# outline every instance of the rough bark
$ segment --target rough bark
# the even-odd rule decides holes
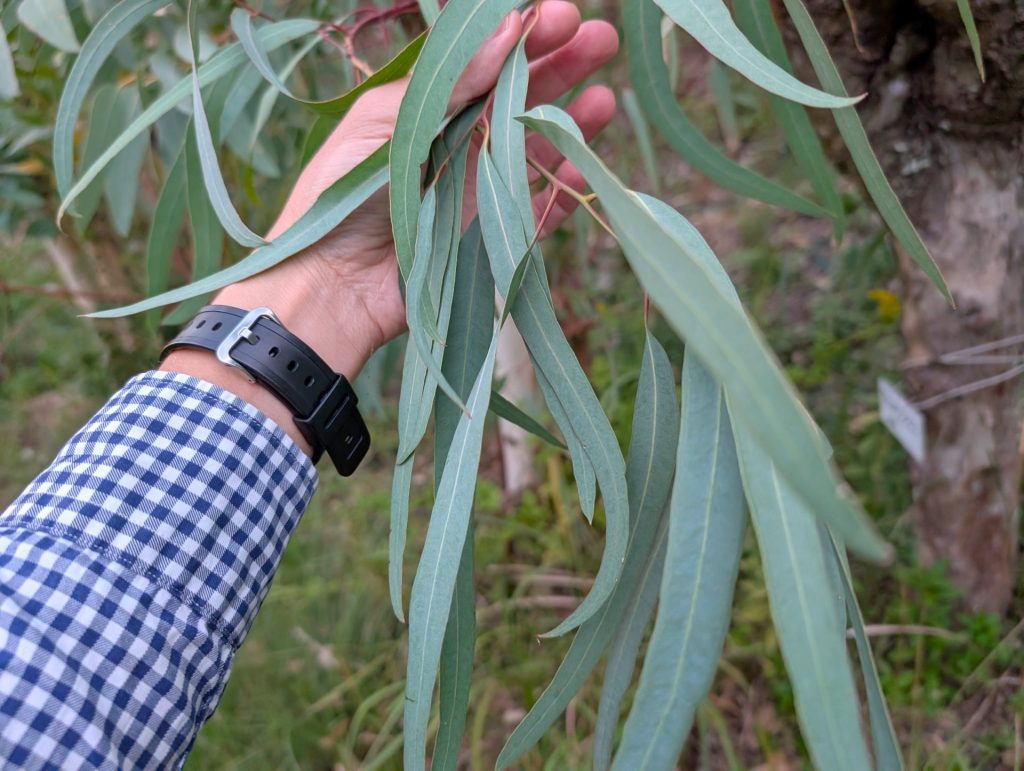
[[[839,0],[811,0],[808,5],[852,91],[871,94],[860,109],[874,146],[893,185],[947,279],[959,307],[952,311],[925,277],[908,259],[901,258],[904,300],[903,328],[909,359],[933,363],[906,369],[910,395],[921,400],[1005,370],[1010,365],[944,366],[934,362],[940,354],[1024,332],[1024,0],[971,0],[984,51],[987,79],[981,83],[954,0],[853,0],[850,5],[858,29],[859,51]],[[1019,379],[944,402],[927,412],[929,452],[924,464],[912,468],[919,556],[927,563],[942,559],[972,609],[1004,611],[1011,597],[1017,571],[1022,403]],[[1020,346],[999,353],[1020,352]]]

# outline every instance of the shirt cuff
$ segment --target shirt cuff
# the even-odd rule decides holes
[[[45,532],[111,559],[165,588],[195,610],[234,649],[242,642],[266,594],[286,546],[317,485],[314,464],[278,426],[254,406],[214,385],[183,374],[154,371],[134,377],[69,441],[50,467],[30,485],[3,517],[3,525]]]

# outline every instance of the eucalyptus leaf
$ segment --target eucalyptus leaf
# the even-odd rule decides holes
[[[735,69],[752,82],[770,92],[799,103],[814,107],[831,108],[849,107],[860,99],[833,95],[804,84],[767,58],[751,44],[735,24],[723,0],[655,0],[669,18],[692,36],[710,53],[725,64]]]
[[[27,28],[54,47],[69,53],[79,52],[79,44],[64,0],[22,0],[16,11],[18,20]]]
[[[678,429],[679,413],[671,364],[660,345],[648,332],[634,410],[627,475],[630,509],[630,536],[622,574],[608,602],[593,616],[582,624],[551,682],[507,741],[496,763],[498,769],[508,767],[533,746],[560,715],[585,682],[612,640],[635,608],[638,594],[649,572],[656,569],[659,549],[657,539],[674,471],[674,453]]]
[[[79,54],[69,72],[62,91],[54,124],[53,149],[53,162],[58,192],[61,197],[66,197],[70,189],[73,176],[73,152],[75,125],[85,99],[100,69],[118,44],[140,23],[166,4],[168,0],[123,0],[110,9],[93,27],[82,46]]]
[[[628,506],[624,464],[617,440],[588,380],[558,324],[545,281],[540,277],[537,261],[529,260],[518,298],[513,302],[508,292],[520,262],[528,257],[529,244],[518,210],[487,151],[483,149],[478,156],[477,199],[481,228],[499,293],[505,294],[517,327],[522,335],[536,368],[551,385],[558,384],[557,399],[586,450],[604,497],[607,521],[605,551],[591,591],[569,617],[544,636],[555,636],[571,630],[593,615],[609,597],[620,574],[628,538]]]
[[[493,33],[498,24],[517,4],[516,0],[450,0],[444,7],[429,31],[399,110],[391,144],[390,173],[390,201],[395,247],[402,276],[407,280],[412,266],[416,228],[420,205],[420,167],[427,159],[432,141],[441,125],[456,82],[481,44]]]
[[[662,598],[637,690],[612,768],[632,771],[673,770],[696,713],[713,680],[729,623],[746,522],[743,492],[723,390],[692,352],[688,349],[684,363],[682,420],[670,509],[665,563],[660,592]]]
[[[271,242],[234,264],[193,283],[123,307],[96,312],[88,315],[97,318],[110,318],[128,315],[211,292],[272,267],[323,238],[386,183],[388,148],[386,143],[322,193],[312,207],[290,227]]]
[[[188,75],[143,110],[142,114],[127,127],[86,170],[63,197],[57,216],[58,223],[75,200],[121,151],[159,119],[192,93],[192,75]],[[268,25],[256,32],[266,51],[271,51],[312,32],[318,28],[320,22],[304,19],[291,19]],[[221,49],[198,69],[198,80],[201,88],[209,85],[231,72],[246,60],[245,52],[236,42]]]
[[[404,724],[404,768],[423,769],[426,761],[426,738],[432,699],[460,561],[452,560],[451,555],[462,554],[467,535],[480,458],[482,435],[490,393],[498,335],[496,326],[490,345],[467,401],[469,413],[462,416],[456,429],[440,481],[410,599],[409,647],[406,684],[406,700]]]
[[[942,274],[899,201],[878,162],[857,112],[852,107],[833,111],[833,117],[868,192],[890,230],[907,252],[943,294],[951,305],[956,306]],[[801,0],[783,0],[813,67],[823,86],[837,94],[846,94],[841,77],[811,18]]]
[[[626,51],[632,81],[640,106],[673,150],[699,171],[723,187],[741,195],[813,216],[822,216],[827,213],[818,205],[731,160],[709,141],[687,117],[678,104],[670,82],[670,74],[662,58],[661,13],[653,0],[625,0],[622,17]]]
[[[816,429],[762,338],[733,298],[724,293],[692,241],[680,237],[674,228],[664,226],[662,218],[679,219],[672,208],[626,189],[584,143],[572,119],[557,107],[537,107],[523,118],[527,125],[549,139],[580,171],[600,198],[633,270],[670,323],[734,398],[730,417],[754,433],[764,447],[770,447],[779,470],[808,505],[854,549],[867,558],[882,561],[889,558],[891,550],[847,493],[827,458]]]
[[[110,219],[116,233],[124,238],[129,232],[137,201],[141,169],[147,147],[145,137],[138,137],[112,162],[104,181],[104,195],[109,209]],[[125,86],[119,90],[112,108],[117,116],[113,119],[121,126],[127,125],[142,111],[138,92],[134,86]]]
[[[186,208],[186,188],[185,149],[183,145],[164,180],[153,214],[146,251],[147,290],[150,295],[159,294],[166,289],[170,276],[171,260],[183,222]]]
[[[526,413],[495,390],[491,396],[490,409],[495,415],[517,426],[559,449],[567,449],[563,443],[534,418]]]
[[[248,11],[242,8],[235,8],[230,15],[230,22],[231,28],[256,70],[267,82],[281,93],[291,98],[296,98],[275,71],[269,60],[267,54],[254,32],[252,16]]]
[[[199,67],[199,33],[196,23],[200,0],[189,0],[187,20],[190,40],[190,53],[192,69],[192,91],[193,125],[203,177],[212,208],[226,233],[241,246],[256,247],[266,244],[265,240],[245,225],[231,201],[221,172],[217,153],[203,101],[198,71]]]
[[[20,90],[12,54],[7,39],[7,33],[0,23],[0,100],[12,100],[19,96]]]
[[[798,164],[834,221],[837,240],[841,239],[845,226],[845,214],[832,169],[805,109],[796,103],[773,95],[770,99],[772,112]],[[757,0],[735,0],[733,6],[737,22],[755,45],[786,72],[793,73],[781,32],[776,24],[771,6]]]

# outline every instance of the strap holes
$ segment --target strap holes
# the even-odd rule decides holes
[[[206,319],[202,319],[201,321],[200,319],[196,325],[196,329],[201,328],[206,324]]]
[[[304,383],[305,387],[310,387],[315,384],[315,379],[312,375],[305,377]]]
[[[220,322],[216,322],[212,327],[212,331],[217,331],[222,327],[222,323]]]
[[[268,356],[272,358],[277,356],[279,352],[279,349],[275,346],[276,347],[271,347],[268,352]]]
[[[287,370],[289,371],[293,371],[297,369],[298,363],[294,360],[290,360],[287,366]]]

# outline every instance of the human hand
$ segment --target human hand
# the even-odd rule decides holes
[[[405,330],[405,309],[400,290],[386,189],[379,192],[319,243],[272,269],[223,289],[215,302],[246,308],[269,305],[289,329],[312,346],[333,368],[353,379],[372,351]],[[532,65],[527,105],[551,102],[583,81],[616,55],[618,40],[614,27],[603,21],[582,22],[576,6],[564,0],[545,0],[532,10],[537,16],[527,38],[526,53]],[[267,238],[273,239],[301,217],[325,190],[391,138],[408,78],[367,91],[356,103],[300,175],[294,189]],[[507,56],[523,34],[524,19],[514,11],[481,48],[452,92],[451,110],[486,94],[494,85]],[[610,90],[600,85],[585,89],[567,109],[589,139],[611,120],[616,102]],[[554,168],[561,158],[551,145],[536,136],[528,138],[527,153],[546,168]],[[575,209],[576,199],[561,193],[545,223],[545,234],[557,227]],[[465,192],[464,225],[475,215],[476,146],[471,151]],[[583,179],[571,165],[564,162],[554,171],[561,183],[574,189],[583,189]],[[534,201],[537,212],[548,202],[550,193],[542,190]]]

